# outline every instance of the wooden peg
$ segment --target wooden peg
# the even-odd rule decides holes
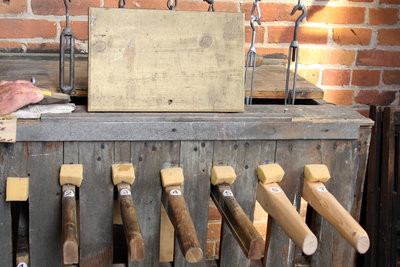
[[[362,254],[366,253],[370,245],[370,241],[367,233],[358,223],[325,187],[321,181],[327,181],[330,177],[329,170],[325,165],[319,164],[311,164],[309,165],[305,165],[304,172],[305,179],[303,189],[303,198],[323,217],[335,227],[338,231],[358,252]]]
[[[212,175],[211,180],[212,184],[211,191],[211,196],[223,218],[225,222],[229,227],[233,235],[239,244],[247,258],[257,260],[263,256],[263,248],[264,242],[262,237],[255,228],[251,221],[240,206],[233,194],[231,189],[230,184],[234,182],[236,178],[236,174],[231,166],[215,166],[212,170]]]
[[[126,239],[128,250],[129,257],[131,262],[136,261],[143,261],[145,258],[145,254],[144,239],[143,239],[140,227],[132,197],[131,189],[131,185],[135,181],[134,169],[132,164],[112,164],[112,177],[114,185],[116,185],[118,190],[118,200],[120,208],[124,231]]]
[[[258,177],[260,181],[257,190],[257,200],[267,213],[276,221],[289,237],[293,240],[295,244],[301,248],[306,255],[311,255],[316,251],[318,244],[317,239],[308,226],[307,226],[281,188],[277,183],[281,181],[284,175],[284,171],[279,164],[268,164],[264,165],[258,166]]]
[[[197,263],[202,259],[203,255],[194,225],[184,198],[182,194],[181,185],[184,179],[182,169],[180,168],[170,168],[161,170],[161,178],[163,187],[162,200],[163,204],[172,223],[173,224],[180,248],[187,262],[192,263]]]
[[[83,177],[83,166],[80,164],[62,164],[60,171],[60,184],[62,187],[62,230],[63,236],[62,255],[63,265],[71,265],[79,263],[79,247],[77,226],[76,203],[76,186],[80,187]]]

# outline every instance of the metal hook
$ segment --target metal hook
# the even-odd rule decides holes
[[[296,83],[298,63],[298,59],[299,47],[297,39],[299,25],[302,20],[306,17],[307,13],[307,8],[303,5],[302,0],[299,0],[298,4],[294,7],[290,15],[294,15],[298,9],[299,10],[303,12],[302,13],[297,19],[295,23],[294,36],[292,41],[289,47],[289,52],[288,59],[285,90],[285,97],[284,104],[290,104],[288,103],[294,104],[296,95]],[[289,93],[288,86],[289,88],[290,70],[290,65],[291,61],[296,63],[295,64],[295,68],[293,80],[292,91],[292,101],[289,101]]]
[[[118,5],[119,8],[125,8],[126,4],[126,1],[124,0],[119,0]]]
[[[67,0],[64,0],[64,4],[66,9],[66,28],[69,28],[69,7],[68,2]],[[72,1],[70,0],[68,1],[70,2]]]
[[[75,41],[74,34],[69,27],[69,6],[67,0],[63,0],[66,8],[66,26],[63,30],[60,36],[60,59],[59,80],[59,84],[60,88],[63,93],[70,94],[75,92],[74,85],[74,49]],[[69,45],[70,50],[70,61],[69,86],[64,84],[65,61],[64,59],[65,55],[65,51]],[[68,43],[68,39],[70,39],[70,46]],[[71,2],[71,0],[68,1]]]
[[[202,0],[205,1],[209,4],[208,11],[208,12],[213,11],[211,12],[215,12],[214,5],[214,0]]]
[[[178,0],[167,0],[167,6],[169,10],[174,10],[177,6]],[[173,3],[175,4],[172,4]]]

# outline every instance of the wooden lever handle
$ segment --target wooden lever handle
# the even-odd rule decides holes
[[[332,194],[328,192],[325,186],[320,182],[311,183],[304,181],[303,192],[303,198],[322,216],[335,227],[338,231],[359,253],[364,254],[369,249],[370,243],[368,235],[366,232],[358,223],[336,199]]]
[[[211,195],[215,203],[225,222],[229,227],[233,235],[236,239],[247,258],[257,260],[263,256],[263,250],[264,242],[262,237],[255,228],[253,224],[238,203],[232,193],[230,186],[227,184],[222,184],[220,185],[212,186]]]
[[[62,218],[63,240],[63,265],[69,265],[78,264],[78,252],[77,229],[76,208],[75,187],[76,186],[67,184],[62,186],[63,195],[62,200]]]
[[[317,239],[301,217],[283,191],[277,183],[273,183],[265,184],[259,183],[257,191],[257,200],[264,209],[280,226],[293,241],[297,246],[301,248],[306,255],[311,255],[316,251],[318,244]]]
[[[128,248],[129,256],[131,262],[136,261],[143,261],[145,258],[145,251],[144,240],[141,231],[140,226],[132,198],[130,185],[126,183],[122,183],[117,185],[118,193],[118,200],[119,202],[124,231]]]
[[[166,186],[163,191],[162,202],[174,227],[181,250],[187,262],[192,263],[196,263],[200,261],[203,256],[203,252],[200,246],[195,228],[181,190],[180,186]]]

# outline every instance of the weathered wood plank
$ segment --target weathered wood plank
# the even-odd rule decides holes
[[[88,111],[196,111],[239,112],[244,111],[243,91],[244,53],[244,16],[240,13],[222,13],[193,12],[189,11],[173,13],[161,10],[89,8],[89,36]],[[154,18],[151,23],[146,23],[149,17]],[[175,30],[179,28],[179,35]]]
[[[256,172],[256,167],[259,165],[261,152],[261,141],[240,141],[236,142],[222,141],[216,141],[214,144],[213,166],[229,165],[233,167],[237,175],[236,181],[231,185],[232,191],[243,210],[252,221],[255,202],[257,181]],[[220,257],[220,266],[250,266],[250,260],[247,260],[239,245],[233,236],[228,226],[223,221],[221,232]]]
[[[275,162],[281,165],[285,172],[283,179],[279,184],[295,208],[299,211],[300,205],[300,198],[302,193],[303,177],[303,169],[305,164],[312,163],[320,163],[320,141],[306,141],[298,140],[284,141],[278,140],[276,146]],[[264,259],[264,266],[293,266],[295,257],[295,245],[294,243],[270,216],[271,230],[270,243],[266,244],[268,250],[266,251],[267,255],[266,259]]]
[[[16,143],[14,144],[0,143],[0,215],[0,234],[1,238],[0,247],[0,251],[2,251],[0,259],[0,266],[10,267],[13,266],[13,261],[12,232],[11,203],[5,201],[6,197],[6,177],[27,177],[26,165],[26,161],[28,157],[24,150],[25,143]],[[17,161],[12,159],[20,159]]]
[[[65,141],[67,142],[63,142],[63,158],[64,156],[63,164],[78,164],[79,162],[79,142],[69,142]]]
[[[79,144],[79,163],[84,165],[84,178],[80,190],[80,266],[108,266],[112,265],[113,254],[112,250],[113,240],[112,234],[113,228],[113,196],[114,190],[111,178],[111,163],[114,162],[114,142],[83,142]]]
[[[325,185],[329,191],[349,213],[351,211],[354,198],[354,191],[359,167],[358,150],[359,145],[358,140],[349,140],[345,141],[335,140],[321,142],[321,162],[327,165],[332,178],[325,183]],[[311,266],[353,266],[354,255],[355,251],[337,231],[333,226],[320,216],[316,214],[315,223],[312,229],[318,238],[319,244],[317,251],[311,256]]]
[[[187,263],[177,243],[175,245],[174,266],[205,266],[206,243],[208,224],[208,211],[210,192],[210,179],[212,163],[213,149],[213,142],[199,141],[181,141],[180,161],[180,165],[183,169],[184,176],[185,178],[183,186],[183,194],[196,230],[197,236],[204,255],[202,261],[196,264],[191,264]]]
[[[180,142],[132,142],[131,147],[131,154],[132,162],[135,168],[136,177],[135,182],[132,187],[132,192],[137,214],[141,228],[145,244],[145,260],[141,262],[131,262],[128,266],[138,266],[142,267],[153,266],[158,266],[159,262],[160,230],[160,212],[161,194],[162,190],[160,178],[160,171],[163,163],[167,162],[176,165],[179,163]]]
[[[129,142],[115,142],[115,163],[130,163],[131,161],[131,143]]]
[[[24,148],[28,158],[26,162],[28,175],[30,177],[29,200],[29,230],[30,260],[31,266],[61,266],[62,252],[61,213],[61,188],[59,184],[59,175],[60,167],[63,162],[63,144],[60,142],[31,142]],[[47,219],[42,219],[45,213]]]

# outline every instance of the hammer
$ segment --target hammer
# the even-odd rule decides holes
[[[347,211],[326,188],[322,182],[326,182],[331,177],[327,166],[322,164],[310,164],[304,166],[304,175],[305,179],[303,189],[303,198],[323,217],[334,226],[337,230],[359,253],[364,254],[369,249],[370,241],[367,233]]]
[[[213,186],[211,188],[211,196],[223,218],[229,227],[233,235],[239,244],[242,250],[248,259],[259,260],[263,255],[263,248],[264,242],[262,237],[255,228],[253,224],[238,203],[231,190],[230,186],[235,180],[237,176],[234,170],[231,166],[214,166],[212,169],[211,182]]]
[[[83,166],[80,164],[62,164],[60,171],[60,184],[62,187],[63,194],[62,197],[62,226],[63,238],[62,253],[63,265],[69,265],[78,264],[79,261],[78,256],[78,241],[77,226],[76,207],[75,186],[80,187],[83,177]]]
[[[176,168],[165,168],[160,171],[162,184],[163,187],[162,200],[164,206],[177,234],[177,238],[182,252],[187,262],[192,263],[197,263],[203,258],[203,252],[200,246],[194,225],[182,193],[181,186],[183,184],[184,178],[182,168],[174,167]]]
[[[317,239],[302,219],[282,189],[277,183],[281,181],[284,175],[284,171],[278,163],[262,165],[257,167],[259,183],[257,191],[257,200],[267,213],[277,221],[280,226],[293,241],[297,246],[301,248],[305,255],[310,255],[316,251],[318,244]]]
[[[114,185],[117,186],[118,192],[118,200],[120,208],[124,231],[126,239],[128,250],[129,258],[131,262],[136,261],[143,261],[145,258],[145,251],[144,242],[132,197],[131,190],[131,186],[135,179],[134,168],[132,164],[112,164],[112,180]]]

